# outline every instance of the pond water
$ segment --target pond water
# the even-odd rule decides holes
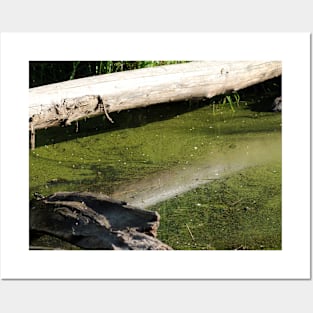
[[[143,208],[147,208],[158,203],[195,188],[201,185],[209,183],[211,181],[220,179],[237,171],[253,166],[279,160],[281,156],[281,137],[279,133],[252,141],[248,139],[238,144],[231,144],[228,151],[218,152],[209,151],[207,156],[195,161],[193,160],[186,162],[182,165],[176,166],[172,169],[158,172],[140,180],[122,185],[114,190],[111,194],[112,197],[125,201],[132,205]],[[194,149],[199,149],[195,146]]]
[[[100,117],[79,121],[77,133],[75,125],[65,128],[61,127],[37,131],[37,148],[30,152],[30,199],[35,191],[47,196],[58,191],[86,191],[101,192],[139,207],[157,209],[152,206],[209,183],[222,181],[233,174],[249,168],[278,164],[278,172],[281,166],[281,113],[253,111],[245,101],[232,108],[227,103],[213,104],[206,101],[195,101],[158,105],[147,108],[112,114],[114,125]],[[177,249],[187,247],[178,245]],[[208,244],[200,246],[208,248]],[[167,218],[161,215],[163,221]]]

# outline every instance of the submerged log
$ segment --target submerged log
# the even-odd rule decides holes
[[[73,121],[95,115],[104,114],[110,119],[109,113],[129,109],[148,106],[155,104],[197,98],[208,98],[231,91],[236,91],[278,76],[282,74],[282,65],[280,61],[230,61],[226,62],[220,61],[198,61],[179,64],[161,66],[102,75],[79,79],[29,89],[29,117],[30,129],[33,133],[37,129],[61,125],[68,125]]]
[[[45,198],[32,201],[30,207],[30,234],[49,234],[84,249],[134,250],[170,250],[171,248],[157,239],[157,230],[159,225],[160,217],[158,213],[133,207],[128,205],[124,202],[114,200],[104,195],[85,192],[80,193],[70,192],[59,192]]]

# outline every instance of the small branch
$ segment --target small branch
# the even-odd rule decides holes
[[[243,199],[242,198],[230,204],[230,206],[234,206],[242,201]]]
[[[109,115],[105,106],[104,107],[104,111],[105,115],[110,122],[113,123],[114,123],[114,122],[110,116]]]
[[[195,239],[187,223],[186,226],[191,237],[194,242]]]
[[[105,104],[104,104],[102,99],[101,96],[98,96],[98,106],[100,109],[100,111],[104,111],[105,115],[107,118],[111,123],[115,123],[114,122],[110,116],[109,115]]]
[[[29,245],[29,250],[64,250],[60,248],[47,247],[43,246],[35,246],[31,245],[30,247]]]

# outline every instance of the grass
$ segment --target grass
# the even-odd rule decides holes
[[[188,62],[187,61],[169,60],[147,60],[145,61],[53,61],[55,62],[31,61],[29,64],[29,69],[30,75],[29,84],[30,88],[58,82],[91,76],[96,75],[106,74],[123,71],[163,65],[182,63]]]

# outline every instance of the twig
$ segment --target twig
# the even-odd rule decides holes
[[[98,105],[99,109],[104,111],[105,115],[110,122],[113,123],[114,123],[114,122],[110,116],[109,115],[105,104],[104,104],[102,99],[101,96],[98,96]]]
[[[43,246],[31,246],[33,245],[29,246],[29,250],[64,250],[60,248],[47,247]]]
[[[105,106],[103,106],[105,115],[110,122],[113,123],[114,123],[114,122],[110,116],[109,115]]]
[[[195,239],[187,223],[186,226],[191,237],[194,242]]]
[[[195,180],[220,180],[220,178],[206,178],[200,179],[196,178]]]
[[[242,198],[230,204],[230,206],[234,206],[242,201],[243,199]]]

